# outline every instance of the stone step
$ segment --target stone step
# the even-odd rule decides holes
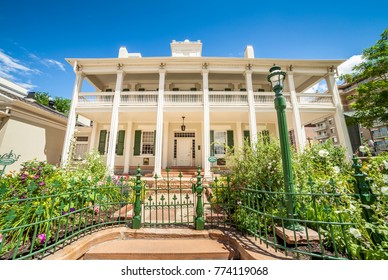
[[[227,260],[231,258],[231,252],[226,248],[224,244],[215,240],[207,239],[171,239],[155,239],[151,240],[147,239],[123,240],[116,240],[110,241],[96,245],[86,252],[83,258],[85,260]]]

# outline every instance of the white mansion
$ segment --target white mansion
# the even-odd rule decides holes
[[[80,154],[87,151],[98,150],[106,159],[108,168],[114,173],[127,174],[134,171],[139,164],[144,169],[148,169],[159,175],[167,167],[202,166],[206,177],[210,176],[211,164],[208,159],[213,156],[220,160],[213,165],[224,165],[225,145],[237,147],[243,145],[244,139],[248,138],[252,144],[257,140],[258,132],[278,136],[276,112],[274,106],[274,95],[267,80],[270,67],[277,64],[287,71],[284,93],[288,106],[287,110],[288,128],[293,131],[294,141],[299,149],[303,149],[306,143],[304,126],[319,118],[332,115],[337,125],[339,142],[351,152],[350,144],[339,95],[334,76],[337,67],[344,60],[300,60],[255,58],[252,45],[247,47],[243,58],[219,57],[202,57],[202,42],[186,40],[182,42],[172,41],[171,46],[172,57],[142,57],[140,53],[128,53],[125,47],[120,48],[118,58],[94,59],[66,59],[74,68],[76,77],[61,163],[66,164],[69,157],[69,151],[76,127],[77,115],[92,120],[90,127],[79,127],[76,134],[77,144],[76,153]],[[323,94],[303,92],[324,78],[329,90]],[[84,78],[96,89],[92,92],[83,92],[82,85]]]

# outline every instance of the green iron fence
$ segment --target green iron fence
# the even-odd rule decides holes
[[[388,196],[381,193],[377,194],[372,191],[371,183],[361,171],[361,166],[354,157],[354,179],[351,183],[355,191],[340,192],[336,186],[336,182],[332,179],[323,184],[318,184],[310,179],[304,188],[296,188],[297,192],[289,193],[273,188],[270,180],[266,185],[244,186],[239,186],[232,184],[229,178],[217,179],[205,189],[207,199],[204,204],[206,227],[211,228],[221,228],[238,231],[256,237],[260,242],[272,247],[288,256],[298,259],[388,259]],[[291,195],[293,203],[293,217],[289,219],[287,204]]]
[[[197,183],[193,180],[184,180],[181,172],[175,178],[170,175],[169,169],[167,169],[167,174],[165,178],[154,177],[154,181],[147,182],[147,194],[142,204],[142,225],[146,227],[152,227],[172,225],[179,226],[191,226],[194,222],[194,218],[193,213],[195,209],[197,198],[193,191],[193,186]]]
[[[33,184],[29,185],[26,193],[19,193],[11,187],[0,183],[0,259],[39,259],[60,249],[81,237],[100,229],[128,223],[132,217],[132,204],[134,200],[134,186],[132,181],[122,179],[118,181],[109,178],[103,184],[95,181],[94,187],[88,188],[74,189],[74,181],[69,183],[71,191],[55,191],[59,184],[54,183],[54,190],[50,192]]]
[[[328,181],[323,187],[310,179],[305,188],[296,188],[295,193],[289,193],[273,188],[270,181],[264,186],[236,186],[227,178],[207,182],[202,179],[199,169],[197,177],[185,183],[181,174],[176,178],[154,178],[152,185],[141,181],[140,168],[135,179],[112,179],[102,182],[84,183],[90,187],[76,189],[71,181],[69,191],[60,189],[59,182],[54,182],[54,187],[51,193],[31,183],[25,193],[18,193],[9,186],[0,183],[0,259],[40,259],[49,254],[94,231],[111,227],[127,225],[133,228],[165,226],[183,226],[198,229],[218,228],[227,231],[235,231],[256,237],[258,241],[274,248],[293,258],[342,259],[361,259],[368,258],[367,253],[356,251],[368,242],[372,250],[387,250],[387,235],[376,226],[382,220],[377,218],[376,209],[380,209],[379,215],[388,216],[387,197],[373,193],[370,183],[361,171],[356,159],[354,159],[354,190],[348,193],[338,192],[335,180]],[[289,218],[287,204],[291,195],[293,202],[293,217]],[[288,226],[296,224],[301,225],[301,231]],[[364,231],[360,229],[360,225],[366,226]]]

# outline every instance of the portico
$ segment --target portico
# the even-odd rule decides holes
[[[335,115],[341,128],[340,142],[345,146],[350,145],[336,87],[333,83],[334,69],[343,61],[339,60],[287,60],[254,58],[253,48],[248,45],[243,58],[201,57],[202,44],[198,42],[171,42],[172,56],[143,58],[138,54],[128,54],[125,48],[120,49],[118,58],[98,59],[67,59],[77,73],[65,143],[70,143],[75,131],[76,116],[80,115],[93,121],[90,127],[79,127],[76,135],[78,155],[82,157],[80,151],[98,150],[105,159],[111,172],[128,174],[136,166],[141,164],[143,171],[148,169],[159,176],[163,168],[177,166],[202,166],[206,177],[210,176],[210,164],[208,159],[211,155],[223,160],[227,151],[226,147],[240,147],[248,137],[251,144],[256,143],[258,133],[266,133],[277,137],[276,112],[273,104],[274,96],[266,79],[269,69],[273,64],[277,64],[288,70],[284,92],[287,103],[287,113],[288,127],[293,131],[298,148],[302,150],[306,142],[303,126],[322,116]],[[303,91],[325,78],[330,86],[327,94],[307,93]],[[95,88],[95,92],[86,92],[82,90],[82,83],[85,79]],[[68,161],[70,144],[64,146],[62,161],[63,165]],[[184,132],[181,128],[183,115],[186,128]],[[224,162],[220,160],[216,164],[220,165]]]

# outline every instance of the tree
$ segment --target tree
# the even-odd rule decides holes
[[[68,115],[70,109],[71,101],[72,100],[60,97],[56,97],[54,98],[55,106],[57,111],[62,113],[66,115]],[[52,98],[48,93],[44,92],[36,92],[34,97],[35,101],[43,105],[48,106],[49,106],[49,101],[53,99]]]
[[[373,127],[373,123],[376,121],[386,124],[388,123],[388,27],[381,35],[381,39],[374,45],[364,50],[362,54],[364,61],[353,68],[351,74],[340,76],[344,80],[348,83],[359,83],[354,96],[349,97],[349,99],[356,101],[351,105],[355,112],[351,121],[353,123],[358,123],[368,128]]]
[[[44,92],[36,92],[34,96],[35,101],[43,105],[48,106],[49,106],[50,95],[48,93]]]
[[[60,97],[56,97],[54,98],[55,104],[57,111],[61,112],[66,115],[70,114],[69,113],[70,108],[71,104],[71,100],[69,99],[64,98]]]

